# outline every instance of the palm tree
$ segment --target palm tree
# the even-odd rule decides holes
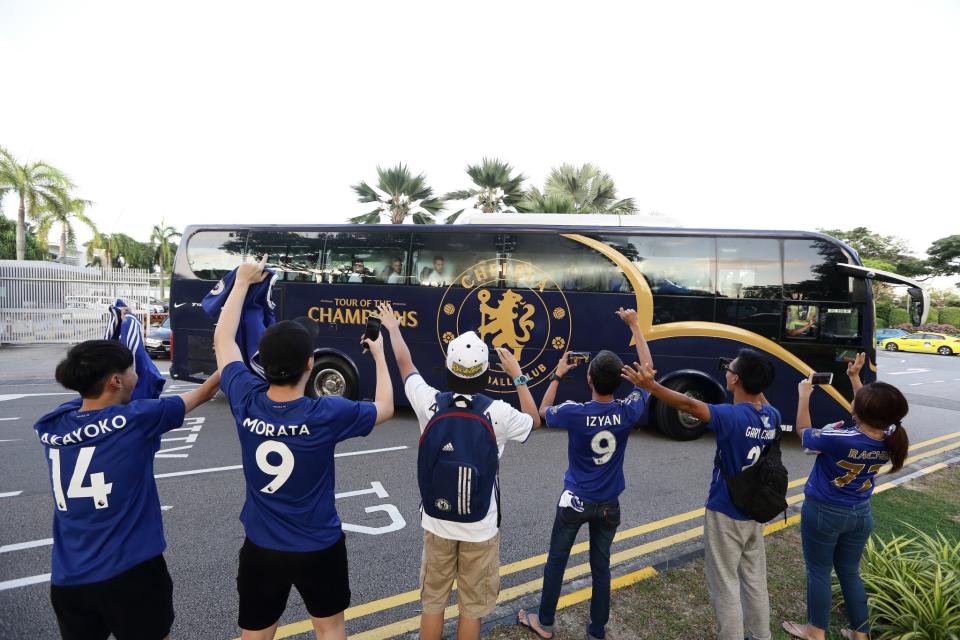
[[[498,159],[483,158],[480,165],[467,165],[466,172],[476,187],[448,193],[443,197],[443,201],[475,199],[474,207],[485,213],[494,213],[514,211],[524,195],[522,184],[526,178],[523,174],[512,175],[513,169],[509,164]],[[455,221],[464,210],[464,208],[446,218],[445,222],[449,224]]]
[[[523,205],[537,207],[542,199],[546,203],[550,203],[550,198],[559,198],[563,200],[553,200],[553,204],[564,202],[572,203],[573,209],[572,213],[597,213],[632,214],[638,211],[633,198],[617,199],[617,192],[613,179],[597,167],[588,163],[578,167],[566,163],[557,168],[553,168],[546,181],[543,193],[545,199],[529,192]],[[525,208],[529,212],[547,212],[552,213],[557,211]]]
[[[171,256],[172,240],[176,237],[182,237],[182,234],[173,227],[165,224],[163,218],[159,225],[154,225],[151,232],[150,243],[156,246],[156,258],[160,268],[160,294],[161,299],[165,298],[164,285],[164,274],[167,270]]]
[[[64,173],[42,161],[20,164],[11,153],[0,146],[0,191],[17,193],[19,200],[16,233],[16,254],[18,261],[24,258],[26,218],[28,214],[33,216],[40,206],[55,206],[57,202],[66,200],[68,191],[75,186]]]
[[[526,192],[521,200],[517,205],[518,211],[528,213],[579,213],[573,199],[566,195],[562,194],[545,194],[536,187],[532,187]]]
[[[441,200],[433,197],[433,189],[427,186],[424,174],[413,177],[406,165],[400,164],[395,167],[384,169],[377,166],[378,180],[376,189],[364,182],[351,186],[361,203],[377,203],[377,207],[371,212],[348,219],[353,224],[372,224],[381,222],[381,216],[387,216],[391,224],[402,224],[410,215],[414,224],[430,224],[434,222],[434,216],[444,208]]]
[[[68,197],[52,205],[46,204],[41,206],[35,213],[34,218],[38,224],[37,237],[45,248],[48,246],[48,235],[53,225],[58,222],[61,230],[58,256],[58,260],[64,261],[68,246],[75,246],[76,237],[72,219],[76,219],[84,224],[95,233],[97,232],[96,226],[86,214],[86,207],[92,204],[89,200]]]
[[[98,232],[95,232],[92,240],[87,245],[86,255],[88,263],[93,263],[95,258],[100,258],[101,262],[101,267],[108,270],[112,268],[113,261],[113,257],[119,253],[117,242],[111,235]]]

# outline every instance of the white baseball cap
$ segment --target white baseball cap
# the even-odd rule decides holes
[[[489,366],[489,350],[486,344],[472,331],[467,331],[456,338],[449,343],[446,356],[446,367],[450,373],[459,378],[466,379],[473,379],[485,373]]]

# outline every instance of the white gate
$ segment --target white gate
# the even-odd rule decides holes
[[[149,316],[150,271],[137,269],[119,269],[103,270],[99,268],[79,267],[52,262],[0,260],[0,343],[75,342],[102,337],[106,321],[107,307],[121,297],[139,317],[146,327]]]

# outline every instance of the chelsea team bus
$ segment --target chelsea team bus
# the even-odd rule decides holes
[[[773,360],[777,376],[765,396],[782,412],[784,424],[794,424],[797,383],[812,372],[834,373],[832,382],[814,395],[811,410],[815,423],[841,420],[849,411],[853,391],[845,374],[847,361],[861,351],[868,355],[862,375],[865,383],[876,380],[875,331],[871,279],[907,286],[913,322],[923,323],[930,303],[926,293],[914,280],[864,267],[853,249],[833,237],[811,232],[726,230],[618,226],[631,217],[570,215],[500,214],[483,218],[481,224],[431,225],[195,225],[186,228],[176,255],[171,284],[172,379],[201,381],[217,368],[212,346],[214,325],[199,303],[226,273],[267,253],[268,267],[276,273],[271,295],[277,320],[305,316],[317,323],[319,333],[314,367],[306,389],[309,396],[338,395],[356,399],[374,396],[374,359],[361,351],[360,339],[367,319],[381,300],[392,303],[418,369],[432,386],[443,388],[446,345],[460,333],[472,329],[491,347],[506,347],[516,356],[538,401],[562,353],[612,350],[628,363],[637,360],[629,331],[613,313],[621,307],[636,309],[662,385],[715,404],[727,399],[721,362],[748,346]],[[697,438],[706,427],[698,419],[652,400],[647,423],[677,441]],[[590,399],[583,366],[561,380],[557,401]],[[486,394],[515,400],[512,380],[496,365],[494,356]],[[404,403],[403,383],[393,367],[396,400]]]

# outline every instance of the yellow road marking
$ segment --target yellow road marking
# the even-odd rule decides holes
[[[347,621],[419,601],[419,588],[348,608],[344,613]],[[700,508],[617,532],[614,542],[628,539],[702,517],[705,508]],[[612,564],[663,548],[651,546],[660,541],[671,541],[670,545],[701,535],[703,527],[698,527],[611,555]],[[547,557],[545,553],[501,566],[500,573],[502,577],[545,564]],[[312,631],[312,622],[309,619],[280,626],[275,637],[281,639]],[[953,433],[933,438],[911,446],[911,452],[951,439],[960,438],[960,430]],[[959,447],[959,442],[907,458],[905,465]],[[589,549],[589,541],[572,546],[571,555],[583,553]],[[419,629],[419,617],[401,621],[393,624],[409,624],[410,620],[416,620],[417,624],[409,629],[397,631],[395,635]],[[540,579],[501,591],[501,595],[534,583],[542,584]],[[568,580],[571,571],[584,567],[589,571],[589,564],[582,564],[567,569],[563,579]],[[807,476],[789,482],[788,487],[793,488],[805,484]],[[803,500],[803,493],[787,497],[788,504],[794,504]],[[392,636],[367,636],[375,630],[351,637],[358,638],[387,638]],[[456,604],[446,609],[456,611]],[[640,548],[648,550],[637,553]]]

